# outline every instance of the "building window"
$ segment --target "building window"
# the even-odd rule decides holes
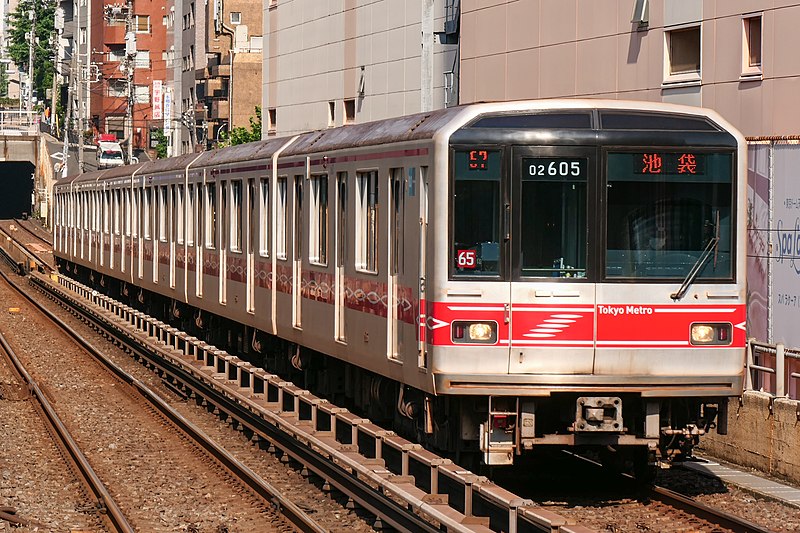
[[[668,83],[679,82],[699,81],[701,70],[701,31],[700,26],[677,29],[665,32],[666,41],[665,54],[666,75],[664,80]]]
[[[109,49],[107,57],[108,61],[118,62],[124,60],[125,56],[125,51],[124,47],[115,47]]]
[[[134,65],[136,69],[150,69],[150,50],[138,50],[134,57]]]
[[[276,134],[277,124],[277,119],[276,108],[269,108],[268,111],[268,133],[272,135]]]
[[[355,122],[355,116],[356,112],[355,107],[355,99],[348,99],[344,101],[344,124],[350,124]]]
[[[135,103],[146,104],[150,102],[150,85],[138,85],[134,87],[134,99]]]
[[[134,20],[134,31],[137,33],[150,33],[150,17],[146,15],[135,15]]]
[[[241,12],[231,12],[230,15],[230,20],[232,25],[237,25],[241,24]]]
[[[327,174],[311,176],[311,204],[309,212],[310,220],[309,229],[310,233],[309,244],[309,259],[311,263],[321,265],[327,265],[328,217],[328,178]]]
[[[127,82],[122,79],[109,79],[107,87],[107,95],[110,97],[126,97]]]
[[[762,16],[743,17],[742,74],[743,77],[748,77],[755,76],[760,77],[762,73],[761,62],[762,64]]]
[[[357,172],[357,193],[355,247],[355,265],[357,270],[373,273],[377,273],[378,231],[378,175],[377,171]]]
[[[328,126],[330,127],[334,127],[335,125],[335,102],[328,102]]]

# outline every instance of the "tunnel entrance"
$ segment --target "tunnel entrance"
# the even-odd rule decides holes
[[[33,175],[35,168],[31,162],[1,162],[0,167],[0,219],[20,218],[24,213],[30,214],[32,207],[32,196],[34,185]]]

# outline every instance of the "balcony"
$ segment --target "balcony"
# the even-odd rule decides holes
[[[229,116],[229,104],[227,99],[223,100],[219,99],[220,100],[212,100],[211,102],[209,114],[209,120],[227,120]]]
[[[103,27],[103,32],[102,39],[104,44],[109,45],[119,44],[124,45],[125,43],[125,25],[109,25]]]

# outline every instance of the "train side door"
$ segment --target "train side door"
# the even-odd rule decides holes
[[[590,242],[595,242],[595,210],[589,198],[595,198],[596,151],[593,147],[514,147],[511,156],[512,219],[511,228],[511,323],[509,373],[560,374],[592,373],[594,357],[594,316],[595,290],[590,269]]]

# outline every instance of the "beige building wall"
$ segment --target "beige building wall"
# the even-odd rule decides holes
[[[263,87],[264,135],[287,134],[341,125],[347,122],[364,122],[438,108],[454,102],[456,92],[448,96],[445,89],[445,72],[453,69],[457,45],[441,44],[441,36],[434,34],[444,30],[444,0],[264,0],[264,40]]]
[[[649,0],[649,22],[643,31],[631,21],[636,0],[462,0],[460,102],[465,103],[488,100],[569,97],[609,98],[673,102],[714,108],[749,136],[800,134],[800,108],[797,98],[800,88],[800,5],[788,0]],[[667,39],[670,31],[699,25],[701,29],[701,64],[699,78],[678,80],[668,74]],[[762,59],[760,75],[747,75],[743,62],[744,18],[761,15],[762,19]]]

